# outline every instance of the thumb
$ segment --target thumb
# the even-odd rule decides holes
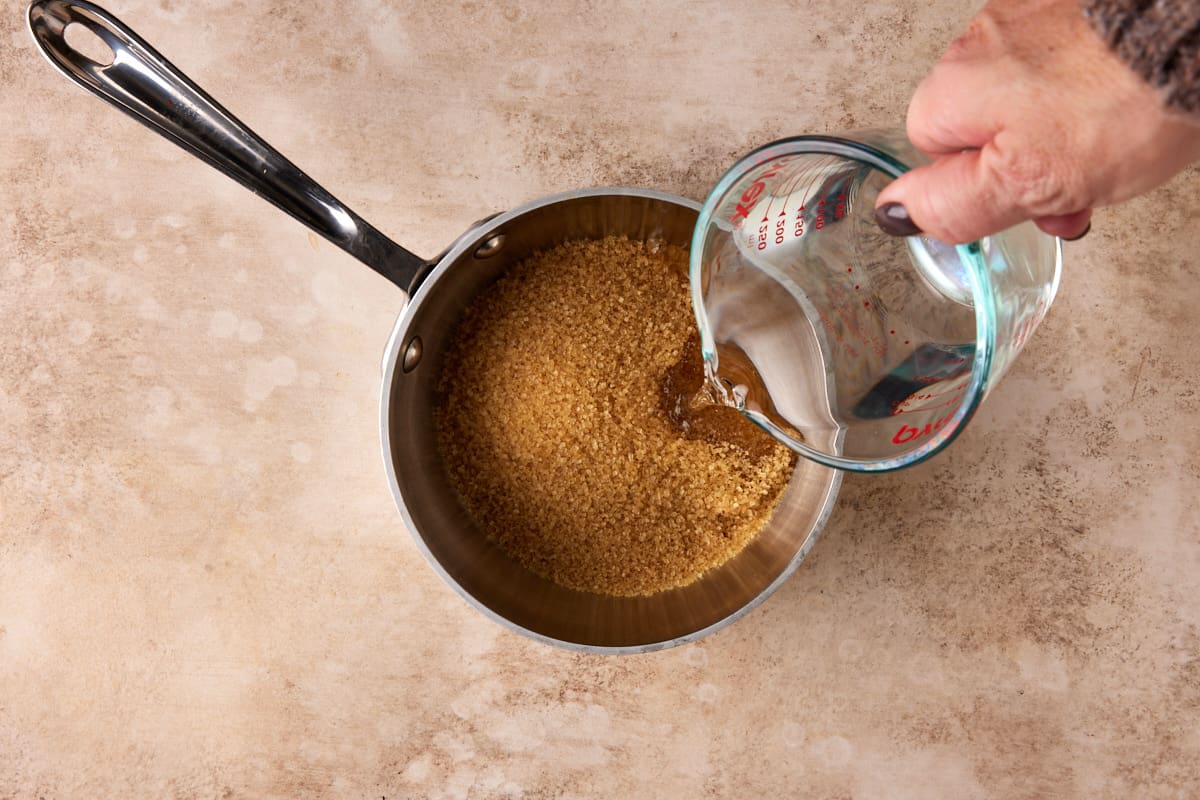
[[[999,232],[1029,218],[1015,202],[1006,195],[984,165],[982,150],[969,150],[937,158],[934,162],[911,170],[887,185],[880,193],[876,202],[876,217],[883,231],[896,235],[914,235],[922,232],[950,244],[962,244]]]

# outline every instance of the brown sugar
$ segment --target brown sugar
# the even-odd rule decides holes
[[[566,587],[612,595],[645,595],[687,584],[737,554],[767,522],[791,475],[794,455],[731,409],[714,408],[697,424],[682,428],[670,413],[675,398],[699,388],[702,372],[689,299],[686,249],[610,237],[567,242],[518,264],[467,309],[447,354],[436,416],[441,451],[451,479],[480,529],[523,565]]]

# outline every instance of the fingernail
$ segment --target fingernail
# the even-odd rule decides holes
[[[907,209],[899,203],[886,203],[875,210],[875,216],[878,226],[886,233],[893,236],[913,236],[923,233],[910,219]]]
[[[1063,240],[1072,242],[1077,241],[1081,239],[1087,235],[1090,231],[1092,226],[1090,220],[1086,227],[1077,235],[1073,237],[1067,237]]]

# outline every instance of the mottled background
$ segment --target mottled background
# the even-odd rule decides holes
[[[502,630],[462,602],[423,561],[394,510],[377,449],[376,404],[383,345],[403,300],[399,292],[277,211],[68,83],[37,56],[23,22],[24,3],[4,0],[0,38],[0,798],[180,797],[547,798],[675,797],[940,798],[1191,798],[1200,794],[1200,448],[1197,326],[1200,174],[1195,169],[1145,199],[1097,215],[1091,236],[1071,246],[1059,300],[1012,373],[948,453],[904,474],[849,478],[822,542],[792,580],[759,610],[701,643],[652,655],[608,659],[553,650]],[[592,184],[634,184],[700,197],[736,155],[778,136],[900,122],[910,90],[972,11],[959,2],[417,2],[362,0],[295,4],[113,0],[110,8],[275,145],[402,244],[432,256],[479,216],[541,195]]]

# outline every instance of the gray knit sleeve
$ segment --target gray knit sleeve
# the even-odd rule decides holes
[[[1092,26],[1119,57],[1152,86],[1162,91],[1167,106],[1175,110],[1193,115],[1200,114],[1200,0],[1080,0],[1083,10]]]

